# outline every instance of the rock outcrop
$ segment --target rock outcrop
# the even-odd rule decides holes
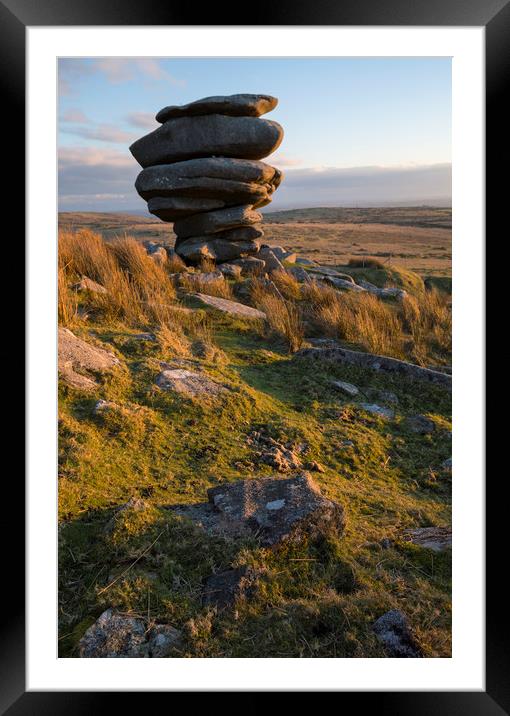
[[[388,656],[394,658],[422,658],[423,655],[410,628],[407,616],[402,612],[398,610],[392,610],[379,617],[373,625],[373,630],[377,638],[384,648]]]
[[[93,390],[98,384],[94,378],[96,374],[106,373],[121,365],[121,361],[109,351],[95,346],[74,335],[69,329],[59,326],[58,331],[58,370],[61,377],[65,382],[73,387],[84,390]]]
[[[209,97],[181,106],[167,106],[155,116],[162,126],[131,144],[130,151],[143,168],[134,185],[141,197],[148,201],[148,211],[166,222],[174,222],[177,254],[189,264],[197,264],[204,259],[212,259],[218,263],[237,259],[258,253],[263,232],[260,227],[262,216],[256,209],[268,205],[283,176],[279,170],[261,161],[279,146],[283,137],[283,130],[277,122],[259,118],[277,105],[277,99],[267,95],[238,94],[230,96]]]
[[[344,528],[345,518],[343,506],[323,496],[318,487],[307,473],[302,473],[294,477],[285,479],[279,478],[257,478],[222,484],[207,491],[209,502],[190,505],[167,506],[168,508],[202,526],[207,532],[231,537],[255,537],[262,546],[274,546],[285,541],[298,542],[307,537],[313,538],[332,530],[341,534]]]
[[[79,643],[79,657],[84,658],[164,658],[170,655],[173,648],[179,645],[182,636],[180,631],[169,625],[153,625],[148,627],[143,619],[134,616],[122,614],[109,609],[102,613],[95,623],[87,630]]]

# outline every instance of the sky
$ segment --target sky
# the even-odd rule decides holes
[[[284,180],[266,211],[299,207],[431,204],[450,205],[451,196],[451,58],[144,58],[59,58],[59,210],[64,211],[133,211],[146,213],[146,203],[137,195],[133,184],[141,168],[129,152],[130,143],[159,126],[154,117],[158,110],[169,104],[183,104],[207,96],[240,93],[263,93],[278,97],[278,107],[264,117],[278,121],[284,128],[284,140],[276,152],[264,160],[284,171]]]

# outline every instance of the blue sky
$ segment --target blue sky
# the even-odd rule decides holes
[[[153,115],[167,104],[182,104],[209,95],[248,92],[272,94],[280,99],[278,107],[266,116],[281,123],[286,133],[281,147],[266,160],[284,170],[285,179],[270,208],[285,208],[293,206],[370,205],[381,203],[447,203],[451,195],[451,62],[449,58],[324,58],[250,59],[72,58],[59,60],[59,194],[61,210],[144,210],[145,204],[136,194],[132,185],[140,168],[128,151],[129,143],[158,126]]]

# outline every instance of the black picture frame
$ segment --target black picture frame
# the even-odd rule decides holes
[[[178,26],[251,25],[286,26],[290,25],[319,26],[484,26],[486,33],[486,124],[488,141],[486,155],[488,170],[494,165],[494,172],[487,171],[486,208],[492,224],[504,226],[505,182],[495,176],[496,156],[501,163],[508,123],[504,107],[505,80],[510,71],[510,3],[506,0],[360,0],[333,4],[328,0],[294,3],[284,0],[257,8],[250,4],[250,17],[243,16],[243,5],[222,8],[215,4],[199,8],[200,23],[196,22],[197,10],[188,3],[136,0],[0,0],[0,32],[2,40],[3,71],[0,75],[3,103],[2,121],[8,140],[4,146],[4,167],[9,166],[9,186],[24,186],[24,160],[25,130],[23,120],[25,108],[25,31],[27,26],[163,25]],[[506,503],[494,494],[500,488],[487,485],[487,526],[486,545],[487,567],[486,618],[486,690],[482,692],[343,692],[334,694],[344,708],[352,698],[358,708],[374,708],[378,714],[440,716],[470,715],[497,716],[510,712],[510,697],[507,589],[500,580],[505,578],[504,561],[498,550],[505,524]],[[14,716],[29,714],[83,714],[120,708],[124,695],[110,692],[25,692],[24,542],[20,533],[3,551],[3,574],[8,576],[9,605],[0,615],[0,712]],[[25,215],[23,191],[9,193],[9,212],[17,215],[17,235],[21,234],[19,219]],[[17,469],[16,479],[10,478],[9,505],[24,505],[24,486]],[[147,695],[137,692],[127,694],[132,709]],[[250,700],[249,708],[256,709],[258,701]],[[170,694],[158,694],[167,700]]]

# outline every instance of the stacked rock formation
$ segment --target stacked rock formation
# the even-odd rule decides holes
[[[162,126],[131,144],[130,151],[143,168],[135,183],[138,194],[148,202],[148,211],[166,222],[174,222],[173,230],[177,236],[175,251],[189,264],[195,264],[208,257],[219,263],[257,254],[263,234],[260,224],[263,216],[256,210],[269,203],[282,178],[279,170],[261,161],[279,146],[283,137],[283,129],[277,122],[259,118],[276,107],[277,99],[267,95],[240,94],[205,98],[182,106],[168,106],[157,113],[156,119]]]

